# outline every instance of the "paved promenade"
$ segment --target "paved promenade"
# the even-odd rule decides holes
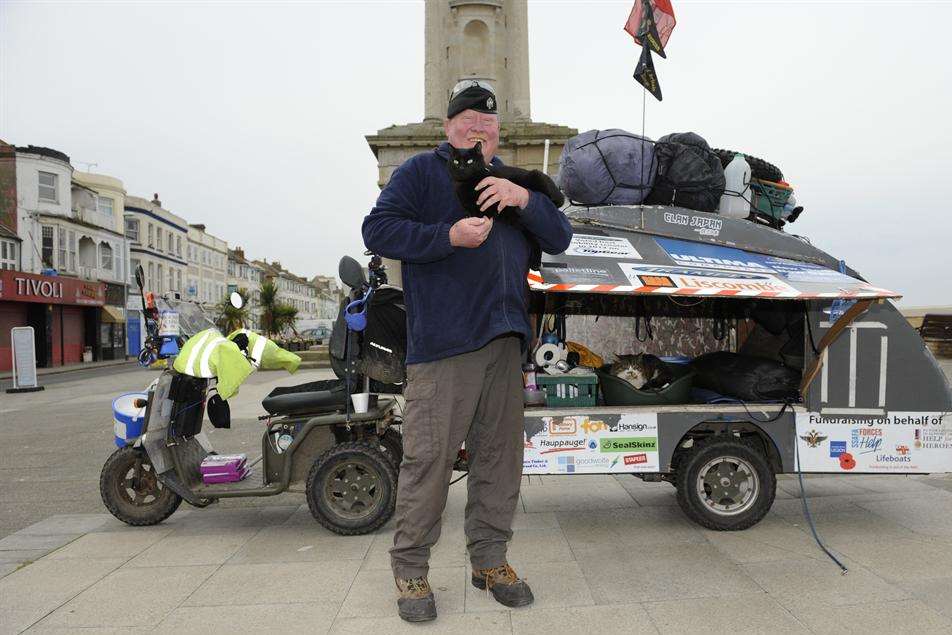
[[[176,633],[293,632],[311,633],[476,632],[553,633],[870,632],[940,633],[952,631],[952,496],[945,480],[886,476],[811,478],[806,482],[821,534],[851,569],[846,577],[817,549],[802,518],[796,480],[782,478],[773,512],[755,528],[734,534],[703,530],[684,519],[669,484],[647,484],[629,476],[534,477],[524,485],[510,560],[532,585],[538,600],[533,608],[507,611],[469,584],[462,523],[464,482],[452,487],[443,537],[433,555],[431,575],[441,617],[433,624],[404,625],[395,614],[387,551],[392,539],[392,525],[369,536],[339,537],[318,526],[304,504],[238,509],[181,510],[158,527],[128,528],[104,513],[54,516],[0,540],[5,577],[0,580],[0,632],[129,632],[138,630]]]

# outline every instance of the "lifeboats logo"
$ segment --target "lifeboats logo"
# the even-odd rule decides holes
[[[899,455],[904,456],[908,455],[910,451],[909,447],[903,444],[901,444],[896,446],[896,451]]]

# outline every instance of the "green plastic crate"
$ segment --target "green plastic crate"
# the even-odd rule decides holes
[[[758,179],[751,179],[750,187],[752,196],[752,208],[776,220],[780,220],[785,205],[793,189],[782,184]]]
[[[536,378],[537,385],[546,393],[546,407],[581,406],[595,406],[597,401],[598,385],[598,376],[594,374],[576,374],[554,375],[538,374]]]

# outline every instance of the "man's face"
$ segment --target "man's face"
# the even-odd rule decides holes
[[[478,141],[482,142],[482,152],[488,165],[498,148],[499,138],[499,122],[497,114],[483,113],[473,110],[465,110],[452,118],[444,120],[444,129],[450,144],[458,149],[473,148]]]

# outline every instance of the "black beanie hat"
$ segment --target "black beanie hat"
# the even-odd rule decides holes
[[[455,93],[449,101],[447,112],[447,118],[451,118],[463,111],[469,109],[485,113],[496,114],[496,97],[489,85],[484,82],[477,82],[473,80],[471,85]]]

